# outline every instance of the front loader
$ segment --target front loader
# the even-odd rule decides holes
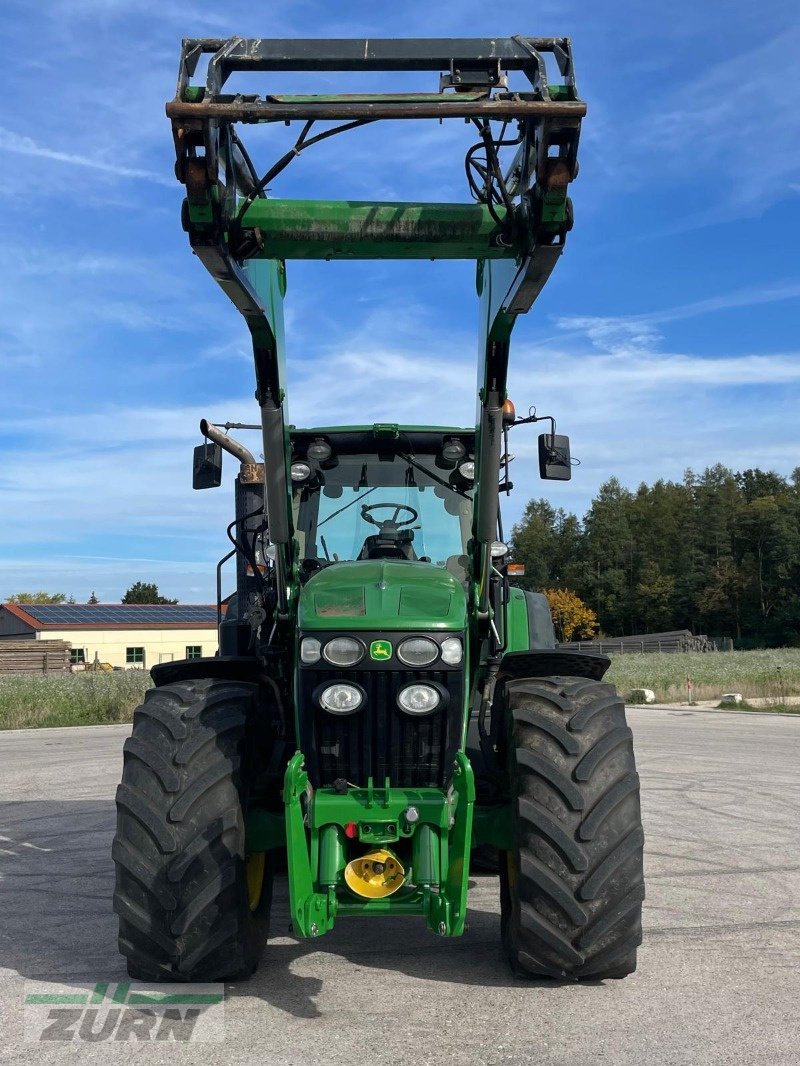
[[[577,174],[578,136],[586,107],[577,94],[569,39],[516,37],[485,40],[185,40],[176,96],[166,107],[174,135],[177,179],[185,186],[182,219],[192,250],[244,317],[252,339],[263,460],[209,421],[194,456],[194,487],[220,485],[223,450],[239,462],[231,536],[237,591],[223,604],[218,567],[219,655],[158,666],[125,746],[114,851],[119,944],[133,978],[212,982],[250,976],[267,941],[274,872],[286,870],[292,931],[299,938],[320,938],[342,920],[414,915],[438,936],[459,936],[465,928],[471,855],[494,855],[499,863],[502,940],[516,973],[567,980],[621,977],[635,970],[643,894],[639,785],[623,704],[603,676],[610,662],[603,656],[558,650],[544,597],[516,586],[502,530],[499,496],[510,491],[508,434],[537,415],[517,418],[506,391],[510,336],[517,316],[528,311],[557,263],[573,219],[568,187]],[[288,420],[283,313],[288,259],[475,259],[480,318],[475,426],[371,424],[298,428]],[[358,136],[360,126],[413,119],[468,123],[476,137],[464,160],[469,204],[293,200],[267,194],[295,157],[335,134]],[[299,73],[380,72],[390,81],[413,71],[440,75],[434,91],[333,94],[235,91],[234,82]],[[257,169],[237,130],[253,122],[301,128],[284,153],[264,172]],[[542,477],[569,478],[569,446],[552,421],[538,441]]]

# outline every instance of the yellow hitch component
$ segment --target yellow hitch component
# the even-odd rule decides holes
[[[249,908],[251,912],[255,911],[260,903],[263,890],[265,871],[265,852],[258,852],[248,855],[246,863],[246,873],[248,900]]]
[[[387,897],[397,891],[405,882],[405,870],[396,856],[390,851],[383,849],[377,849],[350,861],[345,868],[344,875],[347,886],[357,895],[371,899]]]

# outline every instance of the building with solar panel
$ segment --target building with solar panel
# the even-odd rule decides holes
[[[156,605],[120,604],[3,604],[0,608],[0,656],[3,642],[36,641],[66,641],[70,645],[69,656],[71,664],[78,669],[94,662],[107,663],[113,667],[147,669],[159,663],[216,655],[218,644],[216,606],[199,604],[160,604]]]

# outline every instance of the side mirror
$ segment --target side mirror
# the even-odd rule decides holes
[[[222,449],[220,445],[207,441],[193,449],[193,489],[207,489],[221,486],[222,477]]]
[[[544,433],[539,435],[538,442],[539,469],[541,478],[547,480],[571,480],[571,465],[569,437],[565,435]]]

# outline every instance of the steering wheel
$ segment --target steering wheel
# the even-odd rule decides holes
[[[379,521],[372,517],[371,512],[379,509],[394,508],[393,518],[385,520],[391,522],[395,527],[399,529],[410,525],[418,519],[419,515],[418,511],[407,505],[388,502],[369,505],[362,505],[361,512],[362,518],[369,523],[380,528],[384,523]],[[408,512],[411,517],[398,522],[398,517],[401,512]]]

